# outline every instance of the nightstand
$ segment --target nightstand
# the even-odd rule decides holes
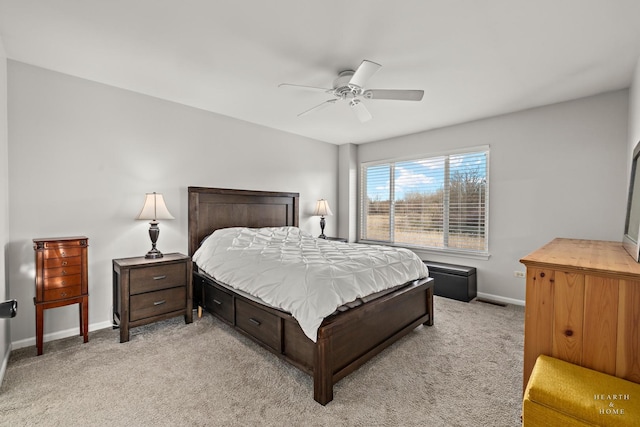
[[[120,327],[120,343],[129,341],[129,335],[130,328],[148,324],[184,314],[185,323],[192,323],[192,297],[191,274],[192,265],[191,258],[185,255],[177,253],[171,253],[157,259],[148,259],[144,257],[138,257],[118,259],[113,259],[113,317],[114,327]]]
[[[345,238],[337,237],[325,237],[325,240],[335,241],[344,242],[342,243],[346,243],[349,241]]]

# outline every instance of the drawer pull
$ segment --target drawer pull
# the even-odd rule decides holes
[[[64,275],[68,274],[67,273],[66,270],[62,270],[61,274]]]
[[[162,301],[157,301],[153,303],[155,307],[156,306],[161,305],[167,302],[165,301],[167,300],[160,300]]]
[[[64,285],[62,286],[66,285],[66,281],[64,280],[63,280],[61,281],[61,285]]]
[[[63,266],[65,266],[69,263],[67,261],[63,261],[61,264]]]
[[[65,292],[61,292],[60,296],[63,298],[66,297],[67,294]]]
[[[222,305],[222,302],[216,299],[213,299],[213,302],[217,305]]]
[[[249,322],[250,322],[256,326],[260,326],[261,324],[261,322],[253,318],[249,318]]]
[[[153,280],[162,280],[166,278],[168,276],[164,275],[160,275],[162,276],[155,276],[154,275]]]
[[[63,250],[61,253],[62,258],[63,257],[67,256],[66,255],[66,254]]]

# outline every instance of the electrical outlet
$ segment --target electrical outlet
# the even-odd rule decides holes
[[[526,276],[525,272],[521,271],[514,271],[514,277],[523,278],[527,277]]]

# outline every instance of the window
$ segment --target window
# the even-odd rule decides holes
[[[460,251],[484,254],[488,252],[488,163],[489,150],[487,146],[472,151],[452,153],[430,157],[402,161],[367,163],[362,165],[360,194],[361,198],[360,236],[361,240],[453,251]]]

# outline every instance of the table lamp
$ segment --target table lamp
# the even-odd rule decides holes
[[[318,237],[323,239],[327,237],[324,235],[325,221],[325,216],[332,216],[333,214],[329,206],[328,201],[324,199],[321,199],[317,201],[315,210],[313,214],[315,216],[321,216],[320,225],[321,229],[321,233]]]
[[[136,219],[141,220],[151,220],[150,223],[149,234],[152,244],[152,248],[145,256],[145,258],[153,259],[162,258],[163,254],[156,248],[156,244],[159,234],[158,219],[174,219],[166,207],[162,194],[154,193],[146,193],[145,200],[142,210]]]

